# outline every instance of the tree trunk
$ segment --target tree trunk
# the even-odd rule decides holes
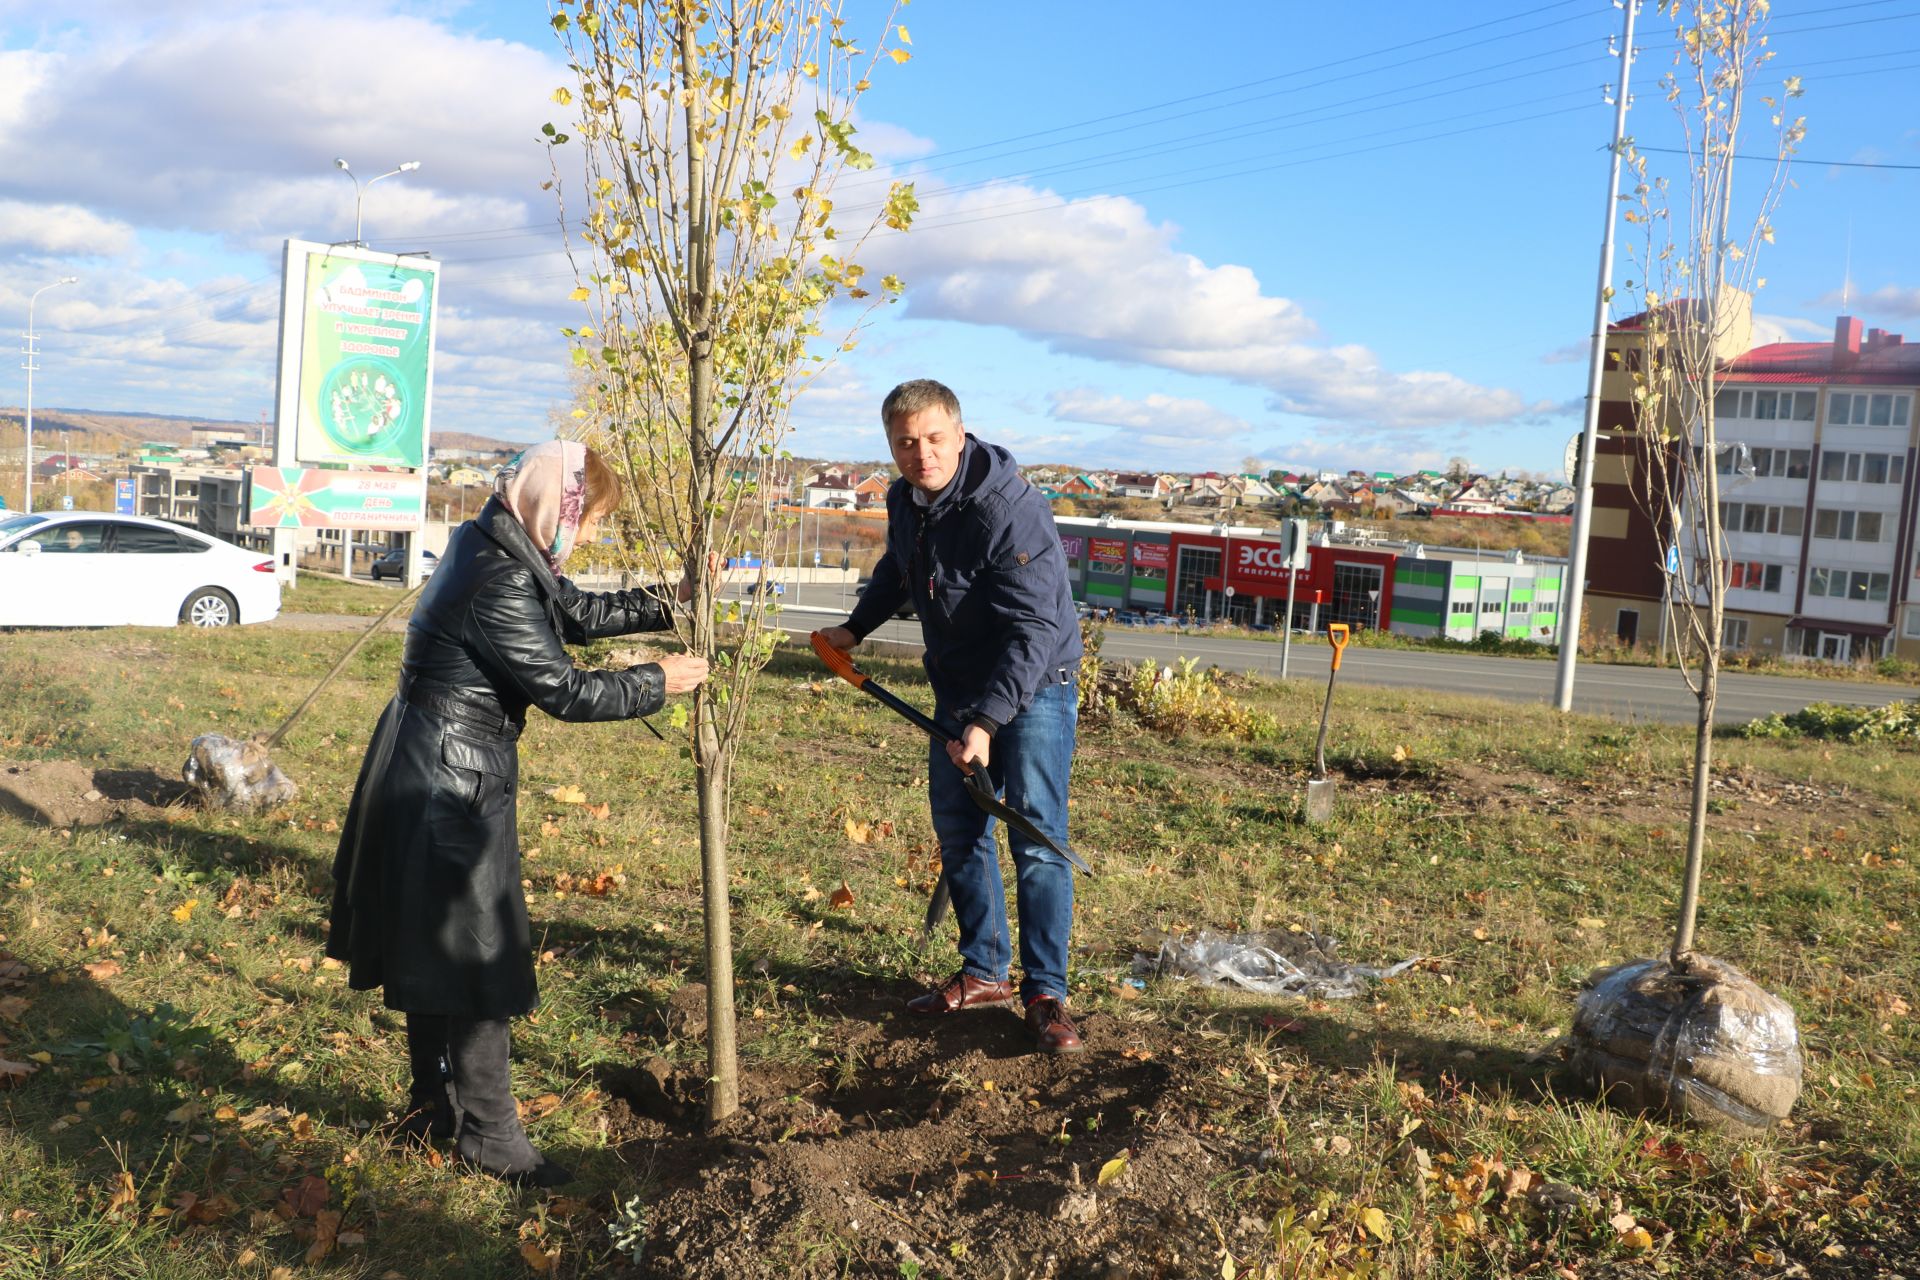
[[[715,269],[703,86],[686,95],[688,252],[684,318],[689,387],[688,424],[691,528],[687,571],[696,576],[695,652],[712,659],[715,649],[713,614],[715,584],[706,564],[713,533],[713,503],[725,462],[713,446],[714,349],[711,330]],[[693,729],[701,845],[708,1007],[708,1121],[715,1124],[731,1115],[738,1107],[738,1076],[734,1012],[726,817],[728,758],[717,727],[713,696],[704,686],[695,694]],[[700,59],[692,23],[683,15],[679,20],[678,40],[686,82],[694,86]]]
[[[1698,705],[1688,840],[1681,899],[1671,957],[1675,966],[1683,966],[1692,952],[1704,857],[1707,809],[1712,772],[1713,719],[1717,698],[1718,645],[1708,643],[1705,654]]]

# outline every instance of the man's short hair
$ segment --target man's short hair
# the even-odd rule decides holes
[[[915,379],[899,384],[884,399],[881,411],[883,429],[890,434],[892,422],[929,409],[939,408],[945,411],[956,425],[963,423],[961,407],[956,394],[942,383],[931,379]]]

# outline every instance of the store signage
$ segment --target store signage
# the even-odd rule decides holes
[[[1132,550],[1133,562],[1136,567],[1143,568],[1166,569],[1170,563],[1170,545],[1166,543],[1134,542]]]

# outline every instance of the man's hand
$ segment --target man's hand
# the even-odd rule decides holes
[[[689,692],[700,686],[707,678],[709,667],[708,659],[688,654],[667,654],[658,659],[658,665],[662,668],[665,678],[665,692],[670,696]]]
[[[853,649],[860,643],[851,630],[843,626],[834,626],[821,629],[819,633],[825,642],[835,649],[846,651]]]
[[[977,725],[969,725],[962,732],[958,740],[946,744],[946,749],[952,762],[965,773],[971,773],[978,769],[985,769],[990,762],[991,746],[991,735],[983,728]]]

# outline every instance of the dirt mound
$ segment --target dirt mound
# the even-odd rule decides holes
[[[150,770],[95,769],[72,760],[17,763],[0,762],[0,809],[28,821],[57,828],[100,825],[113,820],[140,815],[181,802],[191,794],[182,782],[168,779]]]
[[[627,1138],[622,1154],[661,1189],[651,1200],[642,1275],[722,1275],[741,1280],[821,1274],[913,1274],[913,1268],[983,1276],[1144,1276],[1191,1273],[1244,1227],[1211,1218],[1209,1186],[1256,1156],[1225,1141],[1200,1115],[1210,1072],[1187,1068],[1165,1031],[1096,1014],[1081,1020],[1085,1051],[1064,1058],[1035,1055],[1014,1006],[969,1011],[948,1019],[915,1020],[899,1011],[905,992],[844,993],[825,1011],[821,1039],[836,1057],[824,1070],[760,1065],[743,1072],[741,1110],[714,1133],[700,1127],[699,1080],[672,1073],[659,1060],[603,1078]],[[1101,1186],[1101,1169],[1122,1156],[1125,1167]]]

